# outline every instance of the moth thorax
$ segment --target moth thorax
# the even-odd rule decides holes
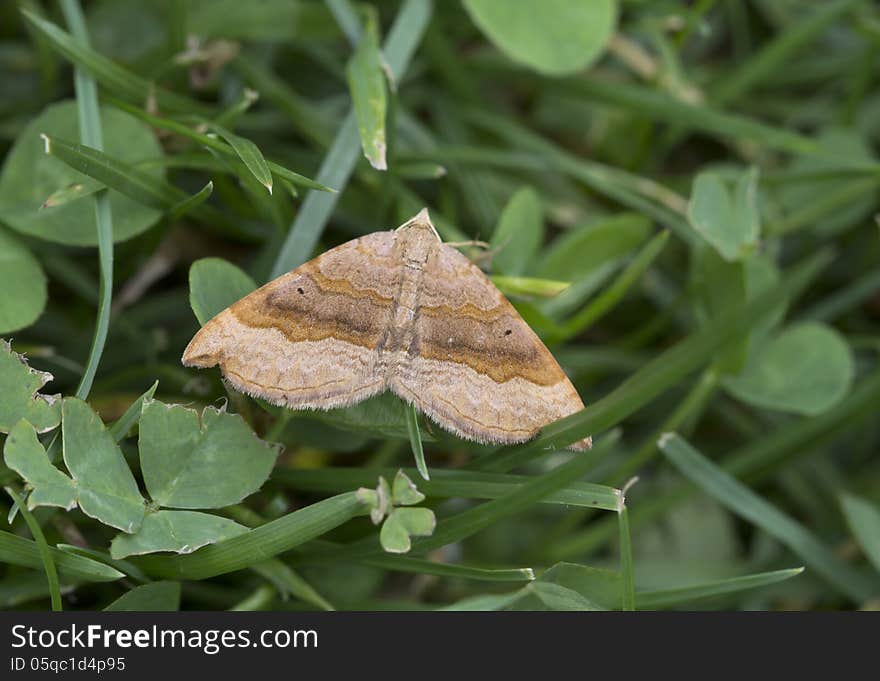
[[[403,255],[405,262],[411,266],[419,266],[424,265],[427,261],[431,252],[436,246],[438,242],[429,227],[418,224],[415,224],[404,231],[404,241],[402,245]]]

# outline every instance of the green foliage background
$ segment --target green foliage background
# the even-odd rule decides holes
[[[0,402],[1,483],[0,607],[39,609],[875,609],[880,603],[880,232],[877,219],[880,124],[880,9],[869,0],[651,0],[520,0],[502,12],[493,0],[353,2],[346,0],[21,1],[0,6],[0,338]],[[325,413],[289,412],[232,392],[215,371],[187,371],[178,359],[199,325],[255,287],[343,241],[402,223],[426,205],[445,241],[486,241],[461,248],[487,271],[557,356],[589,406],[519,447],[488,448],[452,438],[389,395]],[[574,456],[563,447],[590,434],[595,448]]]

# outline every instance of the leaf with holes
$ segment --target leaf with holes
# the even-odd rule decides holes
[[[23,356],[13,351],[10,343],[0,338],[0,432],[8,433],[19,420],[23,418],[33,425],[36,431],[40,433],[46,432],[56,427],[61,421],[61,403],[59,395],[43,395],[38,392],[44,385],[53,379],[52,374],[32,369]]]
[[[200,417],[196,410],[177,405],[166,405],[157,401],[146,401],[139,425],[139,445],[141,466],[146,487],[154,502],[164,507],[197,509],[221,507],[237,503],[260,488],[271,472],[279,449],[260,440],[240,416],[206,406]]]
[[[205,513],[192,511],[160,510],[146,515],[139,531],[133,534],[118,534],[111,543],[111,556],[115,559],[161,551],[168,551],[184,554],[191,553],[206,545],[245,533],[247,528],[229,519]]]

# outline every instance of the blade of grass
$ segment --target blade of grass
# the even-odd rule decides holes
[[[102,551],[96,549],[66,544],[58,544],[56,548],[65,554],[70,554],[84,557],[113,568],[117,570],[125,576],[129,577],[142,584],[149,583],[151,580],[140,570],[129,562],[123,559],[113,559],[108,552]]]
[[[111,103],[118,108],[136,117],[154,127],[169,131],[188,139],[202,146],[231,158],[239,158],[238,152],[231,146],[219,138],[204,134],[194,129],[184,122],[152,115],[141,108],[119,100],[111,99]],[[322,192],[335,192],[331,187],[295,172],[268,159],[266,163],[270,172],[296,185]],[[200,125],[215,125],[208,119],[197,118]]]
[[[608,433],[594,445],[590,455],[574,454],[570,460],[544,475],[536,476],[499,498],[489,501],[440,521],[431,537],[417,538],[413,541],[412,552],[416,554],[426,553],[447,545],[464,540],[498,521],[522,511],[572,483],[595,465],[594,459],[600,457],[620,440],[620,430],[615,430]],[[383,554],[375,535],[335,549],[317,552],[304,556],[303,560],[308,563],[360,559]]]
[[[632,551],[628,513],[625,503],[621,505],[618,515],[619,532],[620,568],[622,579],[622,611],[635,611],[635,596]]]
[[[62,611],[62,606],[60,588],[56,566],[41,527],[19,497],[12,487],[7,486],[4,489],[18,507],[35,541],[47,580],[51,601],[51,607],[53,611]]]
[[[158,386],[158,380],[156,380],[151,387],[129,406],[123,414],[110,428],[110,433],[116,442],[118,442],[125,438],[134,424],[139,421],[142,407],[144,402],[152,398]]]
[[[251,566],[253,570],[270,582],[283,593],[288,592],[301,600],[325,611],[332,611],[336,609],[303,578],[283,562],[277,559],[273,559]]]
[[[535,579],[534,569],[530,568],[483,568],[465,565],[439,562],[408,556],[386,554],[362,559],[357,562],[375,567],[399,572],[430,575],[460,579],[469,579],[481,581],[504,582],[530,581]],[[308,544],[309,551],[336,548],[340,546],[331,542],[316,540]]]
[[[432,480],[420,482],[418,486],[420,491],[432,498],[454,498],[497,499],[513,491],[530,480],[530,476],[486,473],[458,470],[438,469],[433,472]],[[335,467],[319,469],[302,469],[276,468],[272,480],[306,492],[337,493],[343,490],[374,485],[379,476],[392,480],[398,468],[350,468]],[[620,491],[614,488],[583,482],[576,482],[546,496],[541,502],[568,506],[592,508],[601,510],[616,511],[619,507]],[[404,467],[404,472],[412,478],[418,472]]]
[[[258,182],[262,185],[272,194],[273,184],[271,171],[258,146],[250,140],[236,134],[215,122],[211,124],[211,128],[230,146]]]
[[[794,519],[781,511],[707,459],[676,433],[667,433],[659,439],[658,446],[680,472],[733,513],[744,518],[774,537],[787,546],[841,593],[858,603],[864,602],[880,593],[880,578],[871,579],[842,560],[817,537]]]
[[[418,413],[413,405],[406,405],[405,411],[406,415],[406,424],[412,450],[419,475],[425,480],[430,480],[428,469],[425,460],[424,453],[418,421]]]
[[[328,498],[269,522],[244,534],[204,547],[191,554],[170,556],[145,556],[131,561],[150,575],[178,579],[202,579],[242,569],[254,565],[318,537],[364,512],[364,506],[357,499],[354,491]]]
[[[552,298],[566,290],[571,286],[570,282],[527,277],[498,275],[491,275],[490,280],[506,295],[514,296]]]
[[[685,198],[668,188],[648,178],[593,161],[588,161],[563,149],[521,125],[497,114],[483,110],[469,109],[463,112],[466,118],[490,134],[497,135],[519,150],[527,150],[539,155],[548,166],[581,182],[595,191],[616,200],[622,205],[653,218],[672,231],[686,243],[697,244],[699,237],[684,219],[687,203]]]
[[[273,266],[270,278],[275,278],[307,261],[310,257],[338,200],[338,194],[324,194],[309,192],[297,214]],[[432,9],[431,0],[406,0],[395,20],[383,48],[386,60],[396,80],[400,82],[414,51],[426,28]],[[360,146],[355,113],[350,111],[342,124],[322,164],[317,176],[318,182],[335,187],[340,193],[348,182],[360,154]]]
[[[788,130],[776,128],[745,116],[719,111],[706,104],[693,104],[644,86],[619,82],[604,81],[594,78],[590,79],[565,80],[560,86],[571,92],[642,114],[670,123],[712,134],[724,138],[747,139],[768,148],[799,154],[810,154],[817,150],[817,144],[810,138]]]
[[[804,571],[804,567],[798,567],[748,575],[690,586],[650,591],[635,592],[636,604],[639,610],[654,610],[684,605],[698,600],[736,593],[777,583],[799,575]]]
[[[172,220],[179,220],[191,212],[198,209],[209,199],[213,192],[214,185],[212,181],[208,181],[208,183],[198,192],[180,201],[169,209],[169,214]]]
[[[781,284],[754,299],[744,306],[728,309],[697,332],[657,357],[627,379],[613,391],[586,409],[548,425],[535,440],[520,446],[504,449],[480,458],[469,467],[473,469],[504,472],[512,469],[548,452],[556,450],[591,434],[597,433],[616,424],[656,397],[712,358],[717,349],[729,342],[732,337],[747,333],[756,320],[802,287],[824,267],[830,256],[826,253],[821,253],[794,268]]]
[[[534,569],[528,568],[490,569],[456,564],[441,563],[413,557],[389,555],[365,559],[361,561],[365,564],[393,571],[461,579],[496,582],[514,582],[531,581],[535,579]]]
[[[880,572],[880,509],[866,500],[850,493],[843,493],[840,500],[848,524],[854,536],[858,541],[864,553],[879,574]]]
[[[843,314],[860,305],[880,290],[880,269],[875,269],[842,287],[835,290],[825,298],[818,301],[799,314],[798,318],[802,320],[812,320],[829,322],[835,320]]]
[[[753,57],[747,60],[733,72],[715,82],[710,94],[710,100],[717,105],[723,105],[740,98],[765,79],[778,71],[779,67],[789,61],[797,52],[810,42],[823,30],[830,26],[838,17],[858,4],[861,0],[838,0],[818,5],[816,10],[806,13],[802,19],[793,25],[789,25]]]
[[[723,469],[731,474],[749,481],[760,481],[794,457],[807,455],[828,444],[857,424],[876,415],[876,405],[880,400],[880,371],[875,371],[873,375],[857,384],[851,393],[844,401],[818,416],[790,422],[763,437],[740,448],[725,457],[722,462]],[[613,539],[617,530],[615,518],[602,518],[591,524],[587,530],[567,537],[546,550],[554,559],[561,560],[567,557],[589,553]],[[690,497],[695,491],[694,487],[683,484],[661,495],[644,500],[633,509],[630,522],[641,524],[649,522]]]
[[[361,25],[355,9],[349,0],[325,0],[325,3],[332,13],[338,25],[345,35],[350,45],[355,46],[359,43],[362,34]]]
[[[561,330],[563,339],[571,338],[594,324],[613,308],[648,269],[664,248],[668,239],[669,231],[663,231],[651,239],[636,255],[633,259],[600,294],[580,311],[567,320],[562,326]]]
[[[46,152],[81,172],[100,181],[109,187],[143,204],[165,211],[173,211],[188,203],[189,209],[199,221],[222,228],[230,234],[241,235],[243,230],[236,222],[215,207],[195,201],[196,196],[189,196],[176,186],[108,156],[99,150],[85,145],[72,143],[53,136],[43,135]]]
[[[65,581],[76,581],[99,582],[115,581],[125,576],[122,572],[96,561],[80,556],[68,554],[55,548],[49,548],[58,572]],[[43,565],[39,549],[34,541],[0,530],[0,562],[36,569],[42,569]]]
[[[107,192],[98,192],[94,198],[96,220],[100,279],[98,315],[86,366],[75,394],[79,399],[86,399],[91,389],[107,338],[112,300],[113,274],[113,227],[110,201]],[[100,150],[104,149],[96,82],[78,64],[74,73],[75,88],[81,141],[85,145]],[[80,48],[85,51],[89,50],[89,38],[82,10],[77,0],[61,0],[61,9],[71,30],[72,36],[64,36],[74,48]],[[64,34],[56,27],[34,16],[25,14],[29,21],[45,32],[45,27],[50,27],[58,34]]]
[[[365,29],[360,33],[361,37],[346,68],[346,76],[356,118],[363,152],[372,167],[378,170],[387,170],[386,116],[387,108],[386,79],[382,66],[379,39],[378,16],[374,8],[368,6]]]

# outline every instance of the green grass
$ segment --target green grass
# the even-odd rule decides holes
[[[36,609],[575,609],[874,609],[880,602],[877,530],[880,525],[880,232],[877,221],[880,180],[880,9],[868,0],[747,3],[603,0],[601,22],[572,7],[528,26],[485,3],[403,0],[375,3],[265,1],[244,16],[232,0],[158,3],[66,0],[4,4],[0,14],[0,334],[0,407],[0,487],[0,607]],[[222,382],[218,370],[186,370],[179,357],[201,323],[254,288],[351,238],[395,227],[426,205],[445,241],[489,243],[460,247],[495,280],[565,368],[588,406],[513,448],[458,440],[389,394],[327,413],[290,412],[241,395]],[[594,449],[575,455],[564,448],[590,434]],[[197,52],[187,48],[188,35],[204,36]]]

